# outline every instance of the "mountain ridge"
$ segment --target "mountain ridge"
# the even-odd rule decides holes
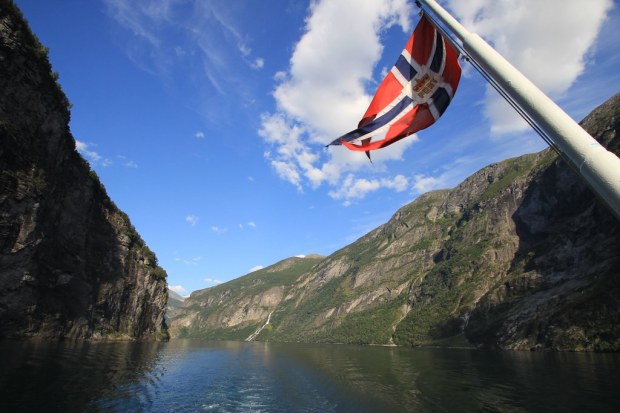
[[[243,339],[260,327],[272,313],[269,324],[258,335],[257,340],[378,344],[472,346],[491,348],[608,351],[620,350],[620,265],[620,226],[617,219],[596,199],[579,177],[549,148],[538,153],[525,155],[489,165],[476,172],[454,188],[429,192],[395,212],[390,220],[347,246],[316,262],[307,271],[293,274],[284,294],[272,303],[267,303],[251,317],[238,319],[236,330],[226,327],[216,318],[205,317],[199,294],[191,296],[183,306],[184,336]],[[583,127],[617,155],[620,147],[620,95],[616,95],[596,109],[582,121]],[[227,308],[252,300],[233,284],[217,286],[229,292],[226,302]],[[172,319],[171,331],[177,336],[178,319]]]

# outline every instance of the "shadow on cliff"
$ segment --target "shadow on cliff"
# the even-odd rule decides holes
[[[167,295],[164,271],[158,267],[155,255],[148,249],[127,218],[111,201],[94,173],[75,151],[68,152],[57,168],[41,159],[34,160],[29,167],[42,169],[46,178],[44,190],[18,194],[18,188],[29,185],[16,181],[14,198],[11,203],[20,207],[7,214],[13,222],[12,236],[4,238],[0,269],[3,281],[0,289],[1,319],[0,336],[17,337],[132,338],[154,337],[162,330],[166,330],[163,318]],[[18,176],[22,172],[18,169],[11,172]]]
[[[62,91],[47,56],[47,50],[32,33],[15,4],[5,0],[0,0],[0,133],[2,140],[0,156],[0,337],[21,337],[138,338],[167,336],[164,314],[167,300],[166,273],[157,264],[156,257],[143,242],[124,213],[115,206],[89,165],[76,151],[74,139],[69,128],[69,101]]]
[[[486,294],[470,317],[466,332],[470,340],[488,347],[575,350],[620,351],[620,234],[620,223],[584,183],[580,177],[561,159],[557,159],[534,179],[524,194],[523,201],[512,216],[519,240],[519,245],[504,283]]]

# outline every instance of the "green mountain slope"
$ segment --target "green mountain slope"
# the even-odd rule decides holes
[[[185,304],[185,318],[172,320],[173,332],[180,321],[184,322],[183,335],[217,338],[245,338],[270,317],[270,322],[258,335],[257,340],[415,345],[469,345],[518,349],[545,348],[564,350],[620,350],[620,223],[597,200],[576,174],[550,149],[490,165],[475,173],[455,188],[427,193],[398,211],[388,222],[341,250],[303,270],[299,269],[287,276],[290,283],[266,295],[267,288],[255,289],[247,277],[219,286],[219,300],[199,298],[203,293],[215,298],[211,289],[191,297]],[[619,94],[597,109],[583,121],[584,128],[617,153],[620,146],[617,132],[620,125],[620,98]],[[215,302],[252,314],[253,324],[236,322],[220,317]],[[193,318],[202,320],[199,328],[187,321]]]
[[[273,265],[218,286],[194,292],[190,296],[175,313],[171,328],[172,335],[179,337],[192,337],[242,340],[246,338],[268,319],[269,313],[275,309],[287,296],[291,287],[301,274],[309,272],[314,265],[324,258],[317,255],[310,255],[303,258],[288,258]]]

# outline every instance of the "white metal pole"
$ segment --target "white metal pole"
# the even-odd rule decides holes
[[[603,147],[557,105],[478,35],[470,32],[464,27],[434,0],[418,0],[428,8],[462,43],[465,50],[478,64],[519,106],[553,142],[556,146],[576,168],[590,186],[609,206],[618,218],[620,218],[620,159],[614,154]]]

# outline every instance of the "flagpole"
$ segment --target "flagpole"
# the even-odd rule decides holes
[[[571,163],[594,191],[612,210],[620,219],[620,159],[602,146],[557,105],[478,35],[470,32],[434,0],[419,0],[415,2],[426,12],[431,11],[462,43],[462,49],[486,74],[501,89],[500,94],[516,105],[515,109],[524,117],[545,140],[549,139],[567,161]]]

